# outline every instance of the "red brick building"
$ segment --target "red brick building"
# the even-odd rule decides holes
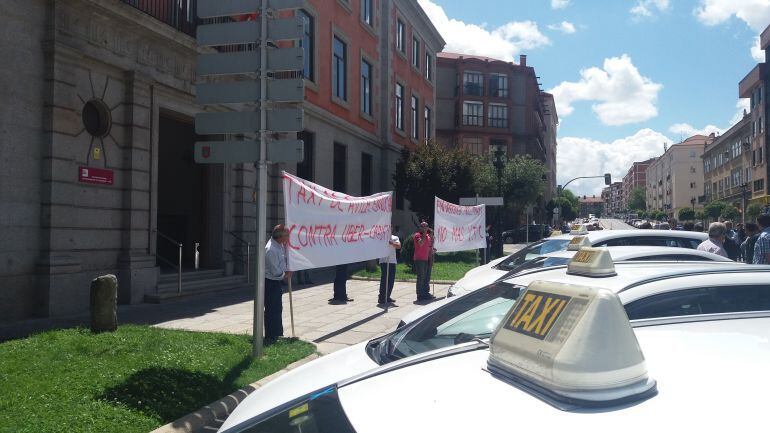
[[[628,172],[623,178],[622,191],[622,197],[621,210],[627,210],[631,192],[636,187],[646,188],[646,173],[647,169],[657,158],[652,158],[648,160],[633,163]]]

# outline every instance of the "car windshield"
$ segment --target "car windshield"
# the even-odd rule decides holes
[[[570,239],[562,239],[549,239],[530,245],[519,251],[509,256],[494,267],[497,269],[508,271],[512,271],[518,266],[545,254],[566,249]]]
[[[424,318],[404,327],[381,342],[387,347],[386,356],[381,358],[381,363],[469,341],[475,338],[484,338],[490,336],[499,322],[510,309],[518,295],[521,287],[499,282],[464,296],[438,309]]]

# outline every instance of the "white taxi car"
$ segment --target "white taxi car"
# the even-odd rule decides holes
[[[620,296],[625,291],[611,284],[594,284],[625,273],[602,253],[587,250],[571,263],[570,273],[585,273],[588,279],[566,283],[547,279],[533,281],[495,323],[490,339],[475,339],[394,362],[351,377],[318,379],[301,387],[280,377],[249,396],[225,422],[219,432],[319,432],[365,433],[396,432],[476,432],[515,430],[574,431],[680,431],[717,432],[760,428],[766,421],[764,392],[770,385],[770,377],[764,373],[770,359],[770,292],[767,282],[770,267],[726,267],[718,273],[703,269],[679,273],[675,278],[706,278],[709,288],[722,286],[716,275],[727,273],[727,278],[742,280],[739,297],[746,304],[737,312],[702,311],[686,316],[629,321]]]
[[[659,230],[605,230],[596,232],[574,231],[569,234],[555,236],[532,244],[513,254],[506,257],[468,271],[465,276],[454,284],[450,292],[459,293],[471,291],[490,284],[520,265],[548,253],[565,250],[572,239],[579,235],[587,238],[591,246],[649,246],[674,247],[695,249],[702,242],[708,238],[707,233],[681,231]]]
[[[486,361],[489,356],[486,340],[498,328],[522,291],[528,290],[521,276],[517,282],[498,282],[489,290],[477,291],[462,297],[416,322],[378,339],[341,350],[300,367],[263,386],[244,400],[227,420],[220,431],[225,432],[297,431],[276,423],[281,419],[290,423],[308,402],[308,416],[322,416],[310,410],[311,402],[325,396],[331,398],[327,413],[329,417],[343,415],[332,424],[309,431],[485,431],[493,426],[457,430],[445,420],[432,420],[439,425],[432,427],[421,422],[401,424],[403,413],[413,415],[414,411],[397,412],[385,401],[376,400],[386,414],[398,413],[399,424],[389,424],[396,418],[385,416],[385,426],[375,427],[356,416],[363,408],[352,399],[344,401],[339,391],[349,385],[386,375],[396,382],[386,386],[389,399],[398,387],[403,394],[429,400],[428,416],[437,417],[434,404],[449,397],[460,399],[459,395],[429,392],[434,385],[423,380],[441,380],[440,389],[454,383],[461,392],[470,392],[475,396],[492,392],[470,384],[468,380],[487,385],[498,382],[479,379],[478,374],[489,371]],[[770,310],[770,266],[749,266],[720,262],[667,263],[659,262],[619,263],[614,265],[604,249],[586,249],[568,265],[526,274],[529,290],[536,286],[538,281],[547,281],[552,285],[575,285],[600,291],[603,298],[611,298],[618,309],[624,304],[631,319],[655,319],[664,322],[705,315],[717,317],[749,311]],[[433,372],[412,383],[394,372],[424,364]],[[448,406],[438,411],[445,413],[444,418],[454,418],[450,414],[475,413],[468,408]],[[487,350],[483,364],[477,364],[478,358],[469,361],[465,354]],[[354,430],[345,430],[337,421],[348,419]],[[538,308],[556,308],[552,301],[542,303]],[[456,359],[458,364],[444,365],[440,359]],[[425,375],[426,368],[419,368],[414,374]],[[602,328],[611,329],[606,324],[608,319],[602,319]],[[369,383],[376,387],[384,386],[378,381]],[[370,390],[369,399],[374,395],[380,392]],[[409,393],[403,393],[407,382]],[[533,320],[528,326],[538,327]],[[461,399],[451,404],[462,405]],[[469,373],[465,368],[477,370]]]

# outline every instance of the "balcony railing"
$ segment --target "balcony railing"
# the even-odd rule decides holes
[[[121,0],[125,3],[178,30],[189,35],[194,37],[196,33],[197,14],[196,9],[197,0]]]

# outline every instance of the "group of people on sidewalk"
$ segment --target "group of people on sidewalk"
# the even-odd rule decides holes
[[[741,261],[748,264],[770,264],[770,215],[763,214],[758,217],[756,223],[737,224],[734,230],[731,221],[711,223],[708,229],[709,238],[700,244],[696,249],[717,254],[735,261]]]
[[[264,317],[265,341],[270,342],[283,335],[282,314],[282,306],[283,282],[292,279],[292,272],[288,270],[288,264],[286,254],[286,246],[289,240],[289,233],[283,224],[274,227],[265,248],[265,280]],[[414,246],[414,265],[417,276],[416,287],[417,301],[429,301],[436,298],[430,292],[430,275],[435,251],[433,232],[426,221],[422,221],[417,232],[412,235]],[[381,274],[377,303],[395,305],[395,301],[391,296],[395,281],[397,265],[397,250],[402,249],[399,237],[392,233],[389,241],[390,251],[389,255],[379,259]],[[329,300],[329,304],[342,304],[355,301],[348,297],[346,291],[346,282],[348,278],[347,264],[335,266],[334,297]],[[309,282],[307,271],[300,271],[305,281]]]

